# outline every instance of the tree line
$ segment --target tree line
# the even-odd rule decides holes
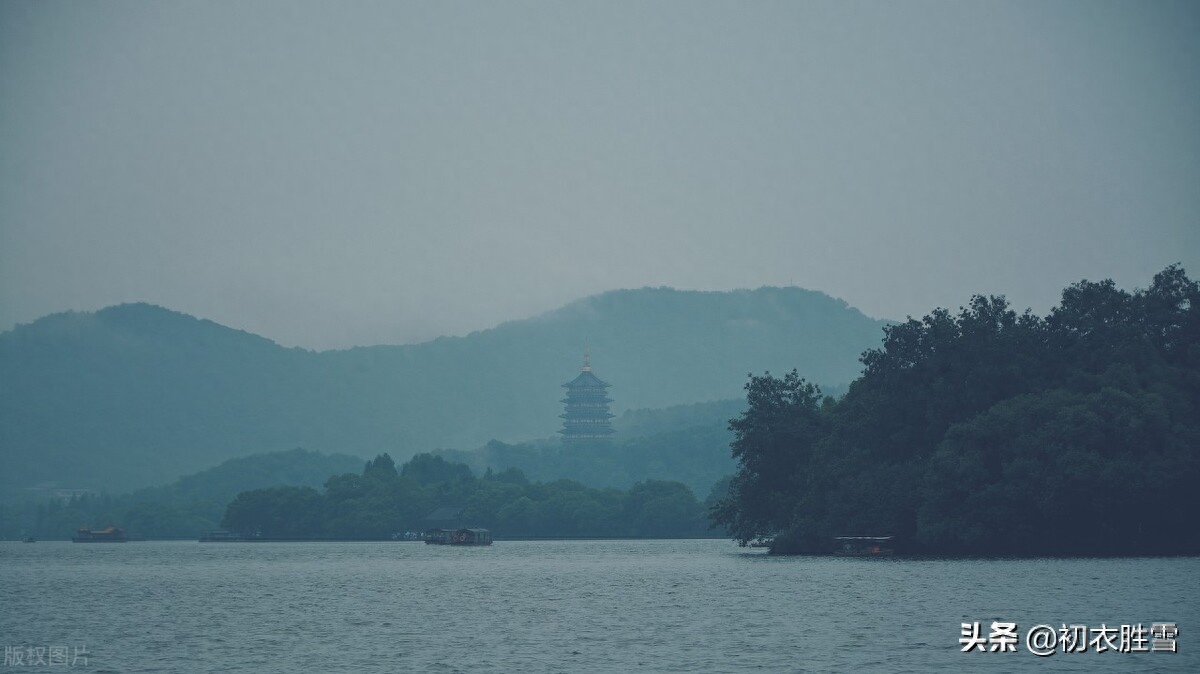
[[[451,524],[489,528],[498,537],[688,537],[711,535],[704,507],[684,483],[658,480],[641,481],[627,490],[589,488],[576,481],[531,482],[516,468],[476,477],[467,466],[430,454],[418,454],[398,469],[386,452],[368,462],[361,474],[348,473],[328,478],[323,491],[310,487],[277,487],[241,492],[227,507],[221,525],[230,531],[269,538],[322,538],[387,539],[398,533]],[[439,509],[450,509],[457,514],[444,521],[432,521],[428,517]]]
[[[1063,290],[1061,303],[1046,316],[1014,312],[1002,296],[975,296],[956,315],[944,309],[885,328],[883,347],[863,353],[864,372],[836,402],[797,374],[752,376],[746,385],[747,409],[730,423],[737,469],[726,494],[710,510],[711,519],[743,544],[759,536],[774,536],[773,553],[828,552],[836,535],[895,535],[899,549],[915,553],[1000,555],[1071,554],[1159,554],[1200,552],[1195,490],[1200,482],[1200,288],[1178,265],[1157,273],[1150,288],[1129,293],[1109,281],[1077,283]]]

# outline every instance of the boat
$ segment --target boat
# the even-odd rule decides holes
[[[113,543],[125,543],[128,539],[123,529],[110,526],[104,530],[95,531],[85,528],[78,529],[72,541],[76,543],[98,543],[102,542]]]
[[[893,544],[894,536],[888,535],[886,536],[843,536],[835,538],[834,554],[842,556],[890,556],[894,554]]]
[[[774,541],[774,537],[770,536],[761,536],[749,541],[748,546],[752,548],[770,548]]]
[[[22,539],[22,542],[27,543],[32,543],[37,542],[35,538],[31,536],[29,536]]]
[[[430,529],[425,532],[424,539],[426,544],[437,545],[482,546],[488,546],[492,544],[492,537],[489,530],[480,528],[462,528],[458,529]]]

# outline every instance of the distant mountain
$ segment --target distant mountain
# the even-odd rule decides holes
[[[344,454],[328,454],[297,448],[292,450],[251,455],[227,460],[214,467],[181,477],[168,485],[141,489],[130,494],[135,502],[162,502],[205,501],[224,506],[239,493],[247,490],[277,486],[322,487],[330,476],[346,473],[361,473],[364,466],[364,459]]]
[[[53,482],[64,487],[120,490],[164,482],[233,457],[291,447],[369,456],[386,451],[401,461],[416,452],[445,447],[478,447],[492,438],[510,442],[553,435],[559,426],[561,384],[576,375],[586,343],[597,374],[611,384],[615,411],[738,398],[749,372],[798,370],[811,381],[841,385],[857,376],[861,351],[881,344],[884,321],[868,318],[838,299],[794,287],[722,292],[647,289],[614,291],[583,299],[543,315],[468,335],[403,346],[377,346],[322,352],[283,348],[268,339],[146,304],[119,305],[91,313],[70,312],[52,315],[0,335],[0,448],[3,452],[0,490]]]
[[[746,407],[745,397],[727,399],[680,405],[657,409],[630,409],[613,419],[613,426],[620,438],[627,440],[632,438],[648,436],[688,429],[698,426],[718,426],[724,429],[730,419],[740,414]]]

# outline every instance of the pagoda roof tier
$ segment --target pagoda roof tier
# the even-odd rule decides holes
[[[583,388],[587,387],[602,388],[610,387],[611,385],[601,380],[592,373],[590,369],[581,372],[576,378],[569,382],[561,385],[567,388]]]

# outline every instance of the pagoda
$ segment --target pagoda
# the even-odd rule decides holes
[[[585,353],[582,371],[575,379],[562,385],[567,391],[567,397],[562,400],[565,405],[565,411],[560,417],[564,419],[563,428],[559,431],[563,436],[563,442],[608,440],[614,432],[610,420],[614,415],[609,412],[609,405],[612,401],[607,395],[606,389],[611,385],[599,379],[592,371],[589,356]]]

